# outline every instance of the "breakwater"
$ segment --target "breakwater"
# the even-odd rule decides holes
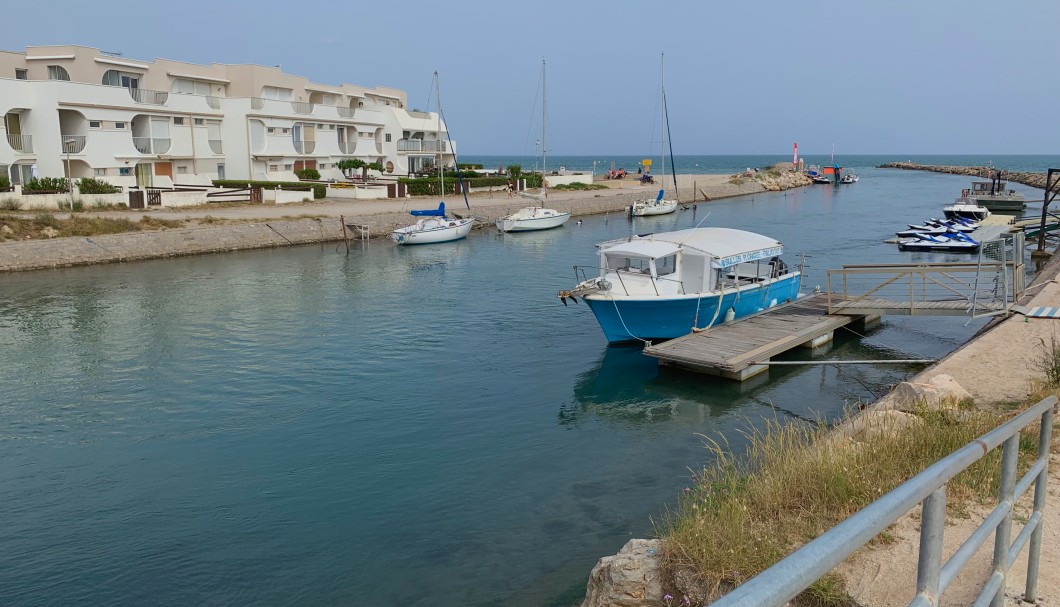
[[[997,171],[1001,170],[1001,177],[1003,181],[1018,183],[1032,187],[1043,189],[1046,187],[1046,174],[1034,172],[1006,171],[998,168],[985,166],[963,166],[919,164],[908,162],[890,162],[878,166],[878,168],[890,168],[908,170],[914,170],[961,175],[985,179],[993,178]]]

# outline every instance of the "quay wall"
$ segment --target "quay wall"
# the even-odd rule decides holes
[[[990,179],[999,169],[991,167],[977,166],[929,165],[906,162],[893,162],[880,165],[877,168],[891,168],[907,170],[915,170],[968,176],[980,179]],[[1002,171],[1002,181],[1018,183],[1032,187],[1043,189],[1046,187],[1046,173]]]
[[[336,215],[322,218],[244,221],[215,225],[81,237],[66,237],[43,240],[27,240],[0,244],[0,271],[22,271],[203,254],[338,241],[343,239],[342,220]],[[624,192],[620,189],[565,195],[558,191],[549,195],[547,206],[579,216],[622,213],[633,201],[647,196],[644,192]],[[696,203],[723,198],[795,188],[810,184],[809,179],[793,172],[776,177],[736,179],[707,186],[696,186]],[[472,200],[472,211],[462,208],[454,199],[449,208],[450,212],[464,216],[474,216],[482,221],[474,229],[492,229],[496,220],[524,206],[538,203],[517,196],[510,199]],[[354,213],[345,215],[346,224],[367,225],[371,238],[387,238],[392,230],[410,223],[406,211],[370,213],[363,208]],[[693,184],[680,177],[680,200],[693,201]],[[351,230],[348,236],[354,241],[360,234]]]

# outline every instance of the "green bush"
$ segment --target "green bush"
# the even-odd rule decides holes
[[[324,184],[314,184],[313,187],[313,198],[318,199],[325,198],[327,191],[327,186]]]
[[[24,192],[65,192],[69,191],[69,181],[64,177],[44,177],[32,179],[24,184],[23,189]]]
[[[443,180],[446,194],[455,192],[458,182],[463,181],[471,188],[490,187],[506,187],[509,179],[502,177],[480,177],[472,179],[460,179],[446,174]],[[429,178],[399,178],[399,181],[406,184],[408,193],[412,195],[439,195],[439,180],[434,177]]]
[[[122,192],[121,188],[110,184],[104,181],[88,177],[84,177],[79,180],[77,184],[82,194],[107,194],[118,193]]]
[[[553,190],[568,191],[583,191],[603,189],[609,189],[604,184],[590,184],[578,182],[568,184],[564,184],[553,186]]]
[[[480,170],[484,168],[482,164],[463,163],[459,163],[457,166],[458,169],[465,170]]]
[[[298,170],[294,172],[300,179],[305,180],[320,180],[320,174],[318,170],[313,168],[307,168],[305,169]]]
[[[336,166],[342,170],[358,169],[367,166],[366,162],[360,159],[352,158],[346,158],[336,163]]]
[[[11,186],[9,178],[0,174],[0,191],[8,191]]]
[[[506,169],[509,176],[517,178],[521,175],[521,165],[517,164],[508,165]]]
[[[270,189],[274,189],[278,187],[283,190],[294,191],[310,191],[313,185],[299,182],[284,182],[266,181],[244,180],[212,180],[214,187],[239,189],[249,187],[260,187]]]

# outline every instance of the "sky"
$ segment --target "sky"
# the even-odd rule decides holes
[[[119,52],[131,59],[165,58],[200,63],[251,63],[276,66],[319,83],[393,87],[407,91],[410,108],[437,109],[430,93],[433,71],[439,71],[444,115],[461,155],[535,154],[540,136],[541,61],[547,61],[547,147],[549,155],[638,155],[658,152],[660,139],[660,66],[663,62],[671,143],[676,154],[789,154],[794,141],[805,154],[906,154],[1052,154],[1060,152],[1060,121],[1051,118],[1060,98],[1060,1],[1046,0],[1003,2],[945,0],[834,2],[586,0],[507,3],[499,1],[311,2],[187,0],[178,1],[45,0],[21,5],[16,26],[4,28],[0,49],[22,51],[27,45],[78,44]]]

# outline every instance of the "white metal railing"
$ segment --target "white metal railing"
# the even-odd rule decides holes
[[[133,137],[133,143],[137,150],[142,154],[163,154],[169,151],[171,144],[171,139],[166,138]]]
[[[313,153],[315,149],[315,141],[299,141],[295,140],[297,141],[293,141],[295,151],[300,154],[304,153],[307,154]]]
[[[265,99],[261,98],[254,97],[250,99],[252,109],[258,110],[263,109]]]
[[[339,106],[337,110],[339,116],[345,118],[350,118],[354,117],[355,113],[355,109],[354,108]]]
[[[61,138],[63,152],[66,153],[76,154],[81,152],[84,150],[86,143],[86,136],[68,135],[62,135]]]
[[[907,605],[921,607],[937,606],[940,597],[983,544],[994,535],[993,563],[975,605],[1002,606],[1009,569],[1029,542],[1026,584],[1023,600],[1028,603],[1036,603],[1044,511],[1047,488],[1053,411],[1058,402],[1056,396],[1050,396],[993,430],[945,457],[766,570],[711,604],[715,607],[734,607],[744,605],[781,607],[917,505],[921,504],[921,530],[916,595]],[[1000,492],[998,504],[980,525],[947,560],[943,560],[943,537],[945,526],[947,482],[1002,444]],[[1040,420],[1037,458],[1023,477],[1019,478],[1017,468],[1021,430]],[[1013,506],[1033,486],[1033,511],[1013,541],[1012,535]]]
[[[12,149],[18,152],[29,153],[33,152],[32,141],[32,136],[21,134],[7,134],[7,140]]]
[[[208,106],[214,109],[220,109],[220,101],[218,97],[212,96],[205,96],[205,99]]]
[[[397,140],[397,151],[428,152],[444,152],[448,151],[447,141],[441,140],[402,139],[401,139]]]
[[[222,140],[216,139],[212,139],[208,140],[211,151],[215,154],[222,154]]]
[[[295,113],[302,114],[312,114],[314,109],[314,103],[305,102],[291,101],[290,103],[292,108]]]
[[[128,88],[130,95],[137,103],[157,105],[164,105],[168,99],[169,93],[165,91],[159,91],[146,89],[132,88]]]

